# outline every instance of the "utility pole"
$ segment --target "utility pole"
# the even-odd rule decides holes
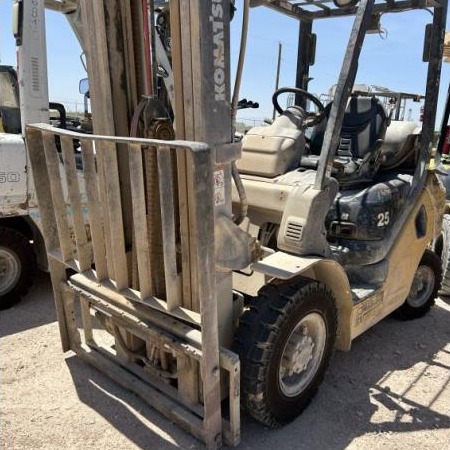
[[[278,47],[278,58],[276,75],[275,90],[276,91],[278,90],[279,86],[279,81],[281,62],[282,48],[282,44],[283,43],[279,42]],[[275,120],[276,112],[275,108],[274,107],[273,112],[272,120]]]

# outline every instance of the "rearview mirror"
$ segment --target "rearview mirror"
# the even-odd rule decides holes
[[[80,94],[89,96],[89,82],[88,78],[83,78],[85,79],[81,79],[79,83],[79,90]]]
[[[14,37],[16,40],[16,46],[22,46],[22,35],[23,13],[23,7],[22,0],[19,1],[15,1],[12,8],[12,29]]]

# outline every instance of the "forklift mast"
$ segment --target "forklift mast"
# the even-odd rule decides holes
[[[111,0],[95,1],[79,0],[77,12],[65,11],[81,38],[88,71],[94,135],[81,135],[40,125],[28,126],[27,139],[42,219],[63,350],[72,350],[130,387],[128,368],[135,372],[135,363],[141,360],[137,385],[155,386],[138,389],[155,407],[215,449],[224,441],[235,446],[239,441],[239,360],[230,350],[237,314],[242,306],[242,298],[232,291],[232,270],[247,267],[257,252],[256,241],[233,222],[231,208],[232,165],[240,155],[240,145],[233,142],[230,96],[230,2],[226,0],[170,0],[172,58],[174,89],[175,141],[166,140],[173,136],[166,109],[155,96],[152,35],[145,32],[152,27],[152,3]],[[98,350],[103,341],[95,337],[94,316],[114,337],[116,366]],[[74,327],[74,302],[81,304],[84,330],[82,336]],[[83,167],[78,169],[73,159],[74,138],[82,150]],[[229,400],[229,415],[225,420],[220,402],[227,396]],[[45,2],[52,8],[73,6],[74,2]],[[64,180],[58,176],[58,158],[63,161]],[[68,279],[64,269],[69,266],[79,273]],[[80,184],[86,179],[86,197],[80,199]],[[92,271],[89,247],[96,265]]]
[[[215,213],[217,229],[238,230],[231,220],[231,165],[240,155],[240,145],[233,143],[230,98],[230,55],[229,44],[230,9],[228,0],[206,2],[181,0],[170,2],[172,54],[175,105],[174,110],[176,121],[176,138],[206,143],[214,150],[216,161],[214,172],[215,184]],[[160,112],[160,106],[155,106],[155,98],[147,99],[153,80],[151,62],[141,57],[143,53],[150,52],[150,47],[146,47],[146,37],[142,31],[147,18],[141,4],[130,3],[129,7],[118,1],[114,13],[104,14],[102,2],[94,3],[81,1],[82,22],[86,25],[85,46],[90,85],[94,134],[127,136],[133,134],[132,121],[140,103],[145,102],[147,110]],[[219,315],[227,322],[232,316],[232,285],[229,269],[217,274],[215,290],[218,296]],[[123,152],[118,152],[119,171],[122,188],[121,195],[124,208],[125,240],[127,246],[132,244],[130,228],[131,210],[127,210],[129,203],[128,163]],[[248,250],[241,258],[241,241],[231,238],[226,242],[218,241],[217,257],[222,261],[241,259],[237,264],[245,268]],[[146,131],[139,136],[157,139],[160,135],[148,131],[157,129],[154,114],[145,115]],[[198,311],[199,305],[194,291],[183,300],[185,305]],[[230,327],[222,327],[220,340],[228,345],[232,342]],[[195,290],[195,283],[189,283],[184,277],[183,282],[185,291]],[[190,187],[179,187],[178,196],[188,196]],[[117,34],[122,37],[123,47],[115,46],[116,40],[111,37]],[[179,180],[186,178],[180,162]],[[161,259],[155,252],[154,263],[155,268]],[[146,161],[148,170],[152,165],[151,161]],[[160,281],[155,278],[155,286],[160,286]],[[154,234],[162,233],[155,228]],[[216,232],[219,237],[224,233]]]

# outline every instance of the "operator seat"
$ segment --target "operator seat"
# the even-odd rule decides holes
[[[349,101],[344,115],[338,147],[335,154],[333,176],[338,180],[341,187],[351,186],[357,184],[371,182],[377,172],[381,161],[381,148],[388,124],[388,120],[385,110],[377,98],[372,97],[352,96]],[[332,103],[326,106],[323,119],[313,130],[310,142],[310,155],[303,157],[300,163],[300,167],[316,170]]]

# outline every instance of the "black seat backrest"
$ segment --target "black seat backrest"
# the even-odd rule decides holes
[[[377,98],[371,97],[363,97],[353,96],[350,100],[345,111],[341,130],[339,146],[336,151],[336,157],[348,157],[358,159],[363,159],[370,151],[376,147],[377,141],[384,139],[388,123],[387,117],[383,107]],[[325,118],[315,128],[311,136],[311,154],[319,155],[321,150],[328,119],[332,104],[331,103],[325,107]]]

